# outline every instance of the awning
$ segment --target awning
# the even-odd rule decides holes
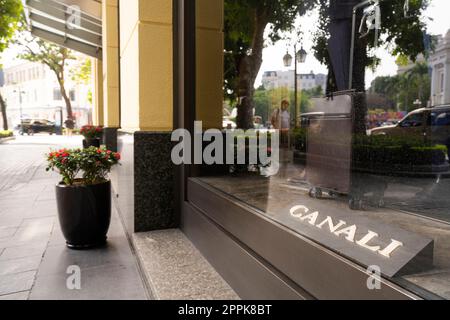
[[[101,9],[101,0],[62,0],[58,1],[52,0],[25,0],[25,7],[31,31],[33,35],[42,39],[101,60],[102,58],[102,32]]]

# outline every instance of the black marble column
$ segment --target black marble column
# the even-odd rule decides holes
[[[103,144],[106,145],[107,149],[115,152],[118,151],[117,142],[118,134],[117,136],[118,130],[118,128],[112,128],[108,127],[103,129]]]
[[[172,145],[170,132],[140,132],[129,133],[118,131],[118,150],[122,155],[122,165],[114,172],[113,177],[117,178],[118,208],[126,223],[129,233],[166,229],[177,227],[177,218],[175,214],[175,198],[174,194],[175,186],[175,167],[172,163],[171,158]]]

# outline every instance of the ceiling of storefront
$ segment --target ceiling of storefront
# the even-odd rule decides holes
[[[101,0],[47,0],[43,1],[37,0],[25,0],[25,5],[31,32],[35,36],[54,43],[99,59],[102,57],[102,39]]]

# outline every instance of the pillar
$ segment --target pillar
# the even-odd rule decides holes
[[[197,48],[196,77],[196,97],[197,103],[196,110],[197,120],[202,121],[205,129],[213,128],[222,129],[223,107],[223,71],[224,60],[223,56],[224,44],[224,36],[223,32],[224,18],[224,5],[223,0],[196,0]]]
[[[94,125],[99,126],[104,126],[104,121],[103,106],[104,108],[103,99],[103,74],[102,61],[97,59],[92,58],[92,63],[93,89],[92,88],[93,96],[93,105],[92,120]]]

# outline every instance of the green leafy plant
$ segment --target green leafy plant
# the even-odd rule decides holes
[[[83,179],[86,184],[93,184],[105,182],[113,166],[118,164],[121,157],[119,153],[115,153],[109,150],[102,148],[91,147],[80,152],[80,168],[83,173]]]
[[[66,149],[60,149],[62,150],[52,152],[47,155],[48,167],[45,169],[48,171],[58,171],[62,178],[62,182],[66,185],[73,185],[78,174],[80,170],[80,156],[81,150],[77,149],[70,150]]]
[[[47,157],[48,164],[47,171],[57,171],[62,177],[62,182],[66,185],[71,186],[75,184],[87,185],[91,185],[105,182],[113,166],[118,164],[121,157],[120,153],[116,153],[104,148],[91,147],[87,149],[63,149],[49,153]]]
[[[103,132],[103,128],[99,126],[83,126],[80,131],[80,134],[84,136],[85,139],[94,139],[99,138],[101,137]]]

